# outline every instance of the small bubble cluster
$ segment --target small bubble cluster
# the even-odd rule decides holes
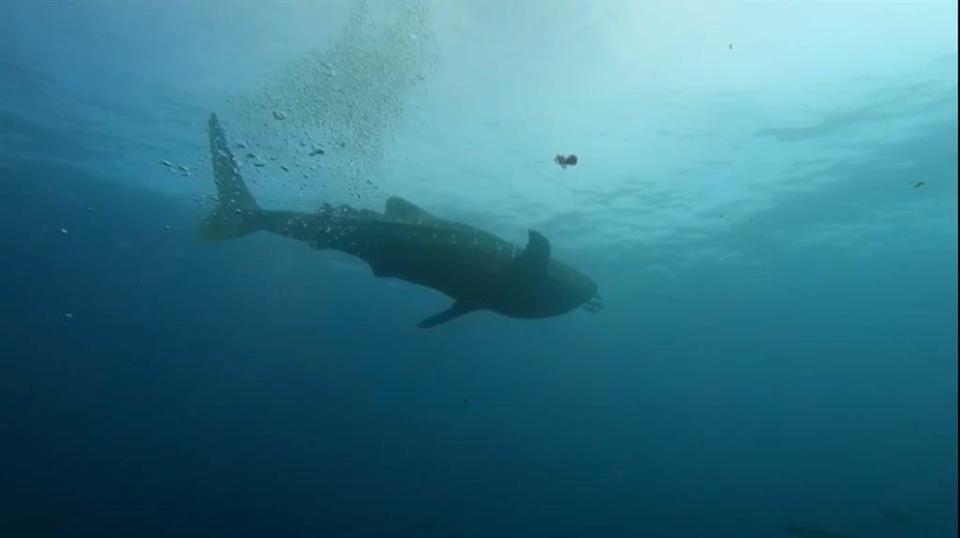
[[[246,139],[235,146],[245,150],[255,145],[258,150],[274,154],[270,159],[250,158],[249,163],[272,180],[280,180],[290,190],[302,190],[325,178],[347,178],[348,184],[342,186],[349,197],[358,198],[376,188],[375,180],[382,172],[384,148],[401,124],[413,90],[422,85],[438,62],[428,3],[421,0],[375,4],[378,12],[372,14],[366,3],[358,2],[336,39],[327,48],[312,51],[289,65],[256,93],[231,100],[239,126],[237,136]],[[301,173],[275,176],[269,174],[274,171],[288,172],[295,169]]]

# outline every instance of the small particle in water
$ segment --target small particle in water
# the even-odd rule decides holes
[[[257,157],[257,155],[256,154],[252,152],[248,152],[246,155],[247,158],[252,159],[256,159]]]
[[[241,141],[241,142],[236,143],[235,147],[242,149],[244,149],[248,147],[248,145],[244,142]]]
[[[69,312],[66,312],[64,315],[64,317],[68,319],[72,319],[73,317],[73,313]]]
[[[267,164],[265,162],[261,161],[254,161],[254,166],[259,167],[263,167]]]
[[[163,226],[163,229],[168,231],[172,229],[172,226],[168,224]]]
[[[170,161],[166,160],[162,160],[161,163],[163,165],[169,168],[173,168],[174,166]]]
[[[85,211],[89,213],[93,213],[97,210],[94,207],[90,206],[89,206],[85,208]]]
[[[273,115],[274,119],[278,120],[282,120],[286,118],[287,116],[285,112],[279,110],[275,110],[274,112],[273,110]]]
[[[564,169],[568,166],[573,166],[577,164],[578,160],[577,156],[573,154],[566,156],[559,154],[553,159],[560,167]]]
[[[184,165],[180,165],[178,168],[183,172],[189,173],[189,171],[190,171],[188,167]]]
[[[914,188],[919,188],[924,186],[925,185],[925,181],[921,180],[919,180],[912,183],[912,184]]]
[[[280,168],[285,172],[289,172],[289,168],[285,165],[281,165]]]
[[[734,45],[731,41],[728,45],[728,49],[733,51]]]
[[[69,235],[69,230],[65,228],[60,228],[59,231],[60,234],[65,236],[68,235]]]
[[[312,156],[323,155],[325,154],[325,150],[321,147],[315,147],[309,154],[312,158]]]

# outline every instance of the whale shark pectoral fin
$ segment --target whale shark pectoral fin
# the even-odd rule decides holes
[[[447,309],[423,320],[418,323],[418,327],[422,329],[431,328],[441,324],[445,323],[458,317],[476,310],[477,308],[466,304],[462,302],[457,301]]]
[[[517,256],[516,260],[527,273],[533,275],[543,275],[548,271],[551,248],[549,241],[541,234],[531,229],[529,233],[528,243],[525,249]]]
[[[387,199],[385,204],[384,217],[388,220],[404,222],[420,222],[434,219],[433,215],[414,204],[400,197],[393,196]]]

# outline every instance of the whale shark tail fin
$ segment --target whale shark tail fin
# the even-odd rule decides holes
[[[214,176],[217,192],[217,204],[213,212],[201,221],[197,231],[197,236],[200,240],[214,242],[238,238],[257,231],[256,218],[262,211],[241,176],[238,166],[228,146],[225,133],[216,115],[211,113],[208,122],[208,130]]]

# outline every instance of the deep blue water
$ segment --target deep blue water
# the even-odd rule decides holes
[[[785,183],[747,188],[708,204],[715,192],[641,186],[642,195],[602,178],[632,160],[612,157],[594,172],[584,156],[577,183],[512,214],[489,205],[487,177],[464,168],[475,160],[459,156],[461,178],[422,176],[410,188],[385,164],[382,190],[434,192],[428,208],[521,237],[528,226],[539,225],[563,254],[599,282],[605,310],[526,322],[478,312],[426,332],[415,324],[450,302],[427,288],[375,278],[343,257],[265,234],[213,245],[195,242],[192,230],[208,209],[194,195],[213,191],[201,127],[212,100],[182,94],[176,107],[149,93],[134,98],[86,91],[109,83],[40,61],[26,30],[58,26],[49,4],[11,5],[0,69],[0,536],[647,537],[787,537],[790,525],[867,537],[948,537],[957,535],[957,169],[956,48],[917,61],[916,77],[880,91],[877,102],[838,105],[818,121],[767,125],[741,140],[774,162],[818,161],[814,171],[795,165]],[[156,160],[153,150],[200,162],[189,183],[180,184]],[[700,164],[704,174],[746,186],[746,171],[762,163],[733,157],[736,174],[718,162]],[[333,187],[309,199],[379,207],[385,193],[364,191],[358,201]],[[667,205],[685,217],[657,225],[686,232],[666,239],[628,223],[662,218]],[[121,52],[100,64],[105,79],[124,76],[129,60]],[[415,128],[390,144],[431,152]],[[820,137],[840,153],[807,155],[803,142]],[[267,174],[253,188],[270,190],[274,206],[288,200]],[[113,34],[89,22],[74,29],[110,40]],[[64,50],[89,41],[57,33]],[[869,153],[842,155],[863,136]],[[702,118],[702,129],[715,129],[717,118]],[[956,6],[930,4],[955,17]],[[556,174],[548,153],[540,166]]]

